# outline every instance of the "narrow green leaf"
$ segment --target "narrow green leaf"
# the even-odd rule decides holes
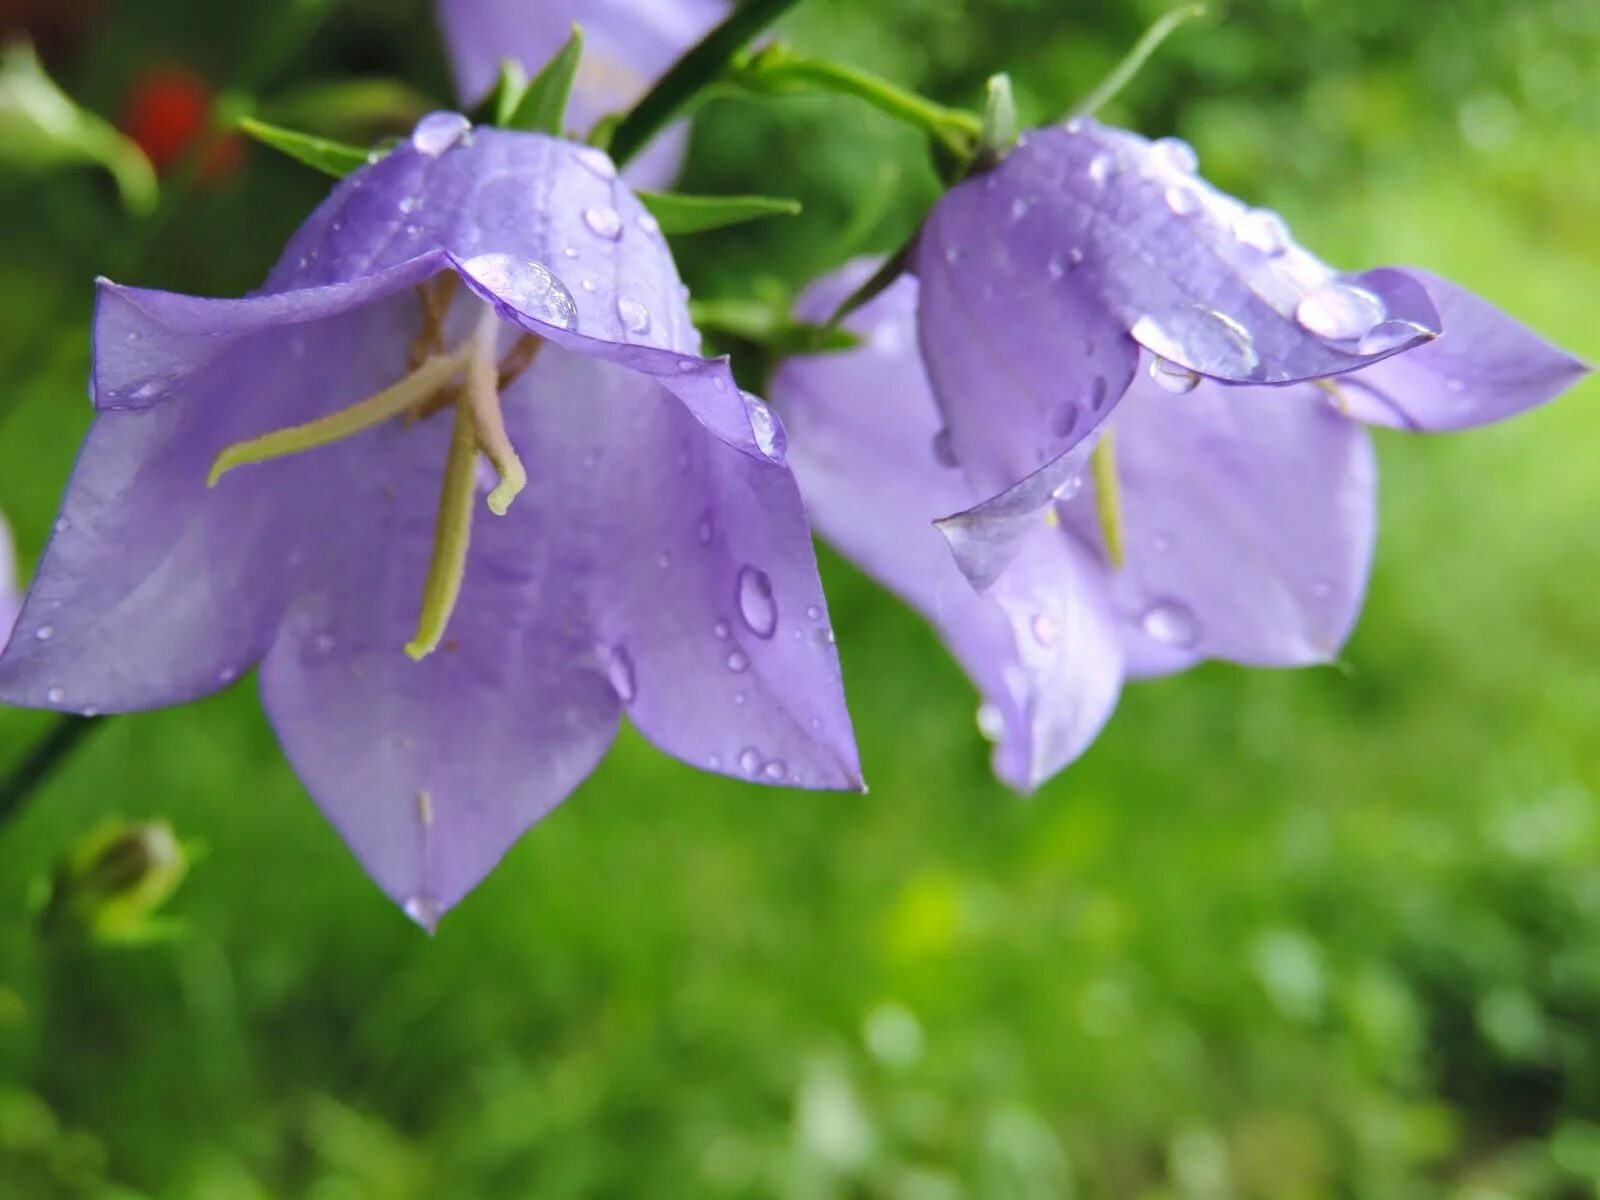
[[[369,151],[327,139],[285,129],[247,117],[238,121],[239,129],[256,140],[334,178],[342,178],[369,162]]]
[[[667,234],[683,234],[707,231],[773,216],[793,216],[801,212],[803,206],[795,199],[753,195],[735,196],[703,196],[672,193],[638,192],[639,198]]]
[[[580,27],[574,24],[568,41],[530,82],[512,112],[502,124],[507,128],[545,133],[555,136],[562,135],[566,110],[583,50],[583,36]]]
[[[148,213],[157,203],[157,185],[154,170],[139,147],[94,113],[78,106],[48,77],[29,43],[19,42],[0,50],[0,165],[13,169],[41,172],[83,164],[98,164],[111,173],[125,207],[133,213]]]
[[[761,299],[741,299],[691,300],[691,317],[698,330],[721,341],[739,341],[762,347],[775,359],[801,354],[845,351],[859,346],[862,340],[851,331],[797,322],[788,317],[786,305]]]
[[[1011,82],[1008,75],[1002,73],[990,77],[986,85],[986,100],[978,150],[980,155],[999,156],[1011,148],[1018,138],[1018,117]]]
[[[527,74],[518,60],[508,58],[502,60],[496,86],[490,97],[491,109],[489,122],[498,127],[505,127],[512,118],[528,86]]]

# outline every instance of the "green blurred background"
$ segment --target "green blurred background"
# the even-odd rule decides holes
[[[1278,674],[1217,666],[1133,689],[1085,759],[1027,800],[990,778],[969,687],[926,628],[832,555],[822,561],[872,793],[866,796],[767,791],[698,774],[625,735],[607,761],[428,939],[372,887],[281,760],[249,682],[200,706],[108,721],[0,833],[0,1196],[203,1198],[749,1197],[1030,1200],[1053,1198],[1586,1197],[1600,1192],[1600,479],[1600,385],[1501,428],[1433,440],[1381,434],[1383,525],[1370,602],[1341,668]],[[1304,241],[1345,266],[1414,262],[1453,276],[1592,360],[1600,355],[1600,5],[1591,0],[1411,4],[1373,0],[1239,0],[1178,37],[1105,114],[1147,133],[1187,136],[1215,183],[1283,212]],[[186,291],[233,295],[257,284],[326,181],[254,146],[211,172],[155,227],[126,216],[94,171],[0,178],[0,495],[26,570],[40,549],[83,428],[90,281],[98,271]],[[686,187],[800,195],[804,216],[680,241],[680,261],[698,296],[782,295],[852,253],[895,246],[934,187],[918,140],[843,100],[714,101],[696,127]],[[216,86],[255,82],[265,110],[311,124],[303,89],[326,80],[386,76],[444,100],[447,77],[428,8],[411,0],[347,0],[304,36],[291,29],[305,2],[4,3],[9,25],[28,8],[51,70],[76,99],[115,121],[150,71],[181,67]],[[1140,0],[805,0],[784,30],[799,47],[859,63],[949,102],[975,102],[990,71],[1011,70],[1027,117],[1047,120],[1092,86],[1162,6]],[[205,850],[166,908],[179,932],[143,945],[91,945],[40,931],[37,885],[106,814],[162,819]],[[0,711],[0,764],[14,762],[49,723],[38,714]],[[261,53],[288,29],[286,61]]]

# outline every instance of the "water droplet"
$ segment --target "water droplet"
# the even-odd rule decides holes
[[[615,644],[606,651],[604,659],[607,677],[618,697],[625,703],[631,703],[637,695],[637,680],[634,662],[627,648],[620,644]]]
[[[403,912],[414,922],[431,934],[435,931],[442,914],[437,901],[425,894],[418,894],[410,897],[403,903]]]
[[[576,247],[568,246],[563,248],[563,256],[569,259],[575,259],[579,257],[580,253]]]
[[[1057,487],[1052,493],[1052,498],[1059,502],[1067,502],[1077,496],[1081,490],[1083,481],[1081,474],[1070,476]]]
[[[729,652],[726,658],[726,666],[731,672],[741,673],[749,669],[750,661],[748,656],[742,649],[736,648]]]
[[[1100,152],[1093,156],[1088,164],[1087,171],[1090,181],[1098,188],[1103,188],[1107,183],[1120,169],[1120,165],[1114,155],[1108,152]]]
[[[1364,355],[1383,354],[1418,340],[1428,338],[1432,331],[1412,322],[1401,320],[1388,320],[1380,323],[1362,335],[1356,348],[1358,353]]]
[[[715,523],[711,512],[706,512],[701,517],[698,523],[696,533],[699,544],[703,546],[709,546],[713,539],[715,532]]]
[[[164,385],[160,380],[147,380],[131,392],[130,397],[133,401],[147,401],[155,399],[163,393]]]
[[[947,264],[952,265],[956,265],[960,260],[962,253],[960,247],[952,245],[947,247],[944,252],[944,258]]]
[[[591,294],[596,292],[596,285],[593,280],[586,278],[580,281],[580,286],[583,291]]]
[[[761,752],[755,746],[746,746],[740,753],[738,757],[739,766],[746,774],[753,777],[758,774],[763,764]]]
[[[472,128],[467,118],[458,113],[446,112],[435,112],[421,118],[414,128],[410,140],[415,149],[430,157],[437,157],[457,144]]]
[[[729,623],[725,620],[718,620],[713,627],[713,631],[716,638],[720,640],[726,640],[730,635],[731,631]]]
[[[1165,645],[1182,649],[1192,648],[1199,641],[1200,629],[1197,619],[1189,608],[1179,601],[1168,599],[1155,602],[1146,610],[1140,620],[1140,624],[1145,633],[1155,640]]]
[[[669,551],[663,551],[658,555],[657,560],[658,568],[664,571],[670,568],[672,561],[672,557]]]
[[[65,702],[66,696],[65,689],[58,685],[50,687],[46,694],[47,701],[54,705],[59,705]]]
[[[232,683],[238,677],[238,672],[236,668],[228,667],[221,670],[218,677],[220,682],[225,685]]]
[[[1005,725],[1003,714],[997,706],[986,703],[977,708],[976,723],[981,735],[990,742],[999,742],[1004,735]]]
[[[805,614],[808,620],[817,621],[821,619],[823,615],[823,610],[819,605],[807,605],[805,609]]]
[[[723,765],[722,757],[718,754],[714,753],[707,757],[707,764],[710,769],[714,771],[718,771],[722,769]]]
[[[737,581],[737,600],[739,612],[746,627],[757,636],[765,639],[773,637],[777,622],[777,607],[770,578],[765,572],[747,565],[740,569]]]
[[[780,781],[785,777],[787,770],[786,764],[781,760],[775,759],[766,763],[762,770],[763,775],[770,781]]]
[[[619,240],[622,234],[622,221],[614,209],[607,207],[590,207],[583,212],[584,224],[596,235],[610,241]]]
[[[945,468],[954,469],[959,468],[959,460],[954,449],[951,434],[949,428],[942,428],[934,434],[931,443],[932,454],[937,462]]]
[[[477,284],[507,305],[532,318],[565,330],[577,328],[578,320],[576,304],[568,289],[541,264],[507,254],[489,253],[470,258],[462,264],[462,269]]]
[[[733,697],[733,701],[736,706],[744,706],[747,702],[747,693],[741,690],[735,693]]]
[[[1274,212],[1260,208],[1247,210],[1239,215],[1233,223],[1232,232],[1239,242],[1269,257],[1279,255],[1287,248],[1290,238],[1289,232],[1283,220]]]
[[[1313,335],[1331,340],[1356,340],[1384,321],[1386,314],[1385,306],[1377,295],[1361,287],[1334,280],[1306,294],[1297,305],[1295,317],[1298,324]]]
[[[626,332],[640,335],[647,334],[651,327],[651,316],[647,306],[631,297],[623,296],[617,302],[618,315]]]
[[[54,626],[47,624],[37,627],[34,635],[36,639],[42,642],[50,640],[54,635]]]
[[[403,198],[399,201],[397,206],[399,211],[403,214],[409,215],[415,211],[420,201],[415,197],[408,196]]]
[[[1141,316],[1131,328],[1131,335],[1154,354],[1193,371],[1228,378],[1248,378],[1260,362],[1251,334],[1242,325],[1214,309],[1198,305],[1182,304]]]
[[[1012,200],[1010,208],[1011,219],[1015,222],[1023,219],[1027,214],[1030,208],[1030,202],[1024,197],[1019,196]]]
[[[700,368],[701,362],[688,358],[678,360],[677,368],[680,373],[686,374],[695,372]]]
[[[661,227],[658,220],[648,212],[643,212],[636,219],[636,223],[641,230],[650,235],[659,235]]]
[[[64,516],[58,518],[54,524],[54,532],[58,535],[66,533],[71,528],[69,519]]]
[[[1149,148],[1150,155],[1157,165],[1167,170],[1186,175],[1193,175],[1197,170],[1199,165],[1198,156],[1190,144],[1176,137],[1163,137],[1152,142]]]
[[[594,147],[584,146],[573,149],[573,158],[584,168],[601,179],[610,180],[616,177],[617,169],[610,157],[603,151]]]
[[[1150,363],[1149,376],[1161,389],[1174,394],[1184,394],[1192,391],[1200,384],[1200,375],[1186,368],[1162,358],[1156,357]]]
[[[1079,409],[1075,403],[1068,401],[1058,405],[1051,414],[1050,423],[1050,430],[1055,437],[1064,439],[1071,435],[1077,424],[1079,416]]]
[[[768,406],[759,398],[748,392],[741,392],[751,424],[757,447],[771,460],[782,463],[786,450],[786,436],[781,425]]]
[[[1173,185],[1164,191],[1164,200],[1169,210],[1177,216],[1184,217],[1192,215],[1198,211],[1201,205],[1198,195],[1191,189],[1185,186]]]

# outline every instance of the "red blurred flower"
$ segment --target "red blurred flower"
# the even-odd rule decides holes
[[[210,136],[209,117],[214,92],[201,78],[181,67],[156,67],[145,70],[134,79],[123,108],[120,127],[143,150],[158,173],[167,173]],[[234,134],[216,140],[207,150],[199,172],[202,184],[219,184],[237,172],[243,153],[242,140]]]

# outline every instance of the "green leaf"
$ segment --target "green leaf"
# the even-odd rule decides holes
[[[491,109],[489,116],[490,124],[504,128],[511,119],[528,86],[527,75],[519,60],[509,58],[502,60],[496,85],[489,98]]]
[[[438,107],[428,97],[401,81],[380,77],[314,82],[260,101],[255,110],[261,119],[285,129],[316,129],[318,136],[329,136],[359,142],[368,140],[377,133],[410,128],[419,118]]]
[[[1002,73],[990,77],[986,85],[986,100],[978,149],[979,155],[1000,156],[1011,147],[1018,139],[1018,117],[1011,82],[1008,75]]]
[[[343,178],[370,161],[369,152],[356,147],[319,137],[281,128],[246,116],[238,122],[238,127],[252,138],[334,178]]]
[[[506,120],[502,122],[504,127],[561,136],[567,106],[583,50],[583,37],[580,27],[575,24],[567,42],[530,82]]]
[[[787,305],[759,299],[719,299],[690,302],[691,316],[696,327],[704,333],[723,341],[736,340],[763,347],[776,359],[804,353],[835,352],[852,349],[860,345],[860,338],[848,330],[813,325],[794,321],[787,315]]]
[[[124,206],[133,213],[147,213],[156,205],[157,185],[153,168],[139,147],[102,118],[76,105],[45,73],[31,45],[20,41],[0,52],[0,163],[15,170],[46,171],[81,165],[100,165],[112,174]]]
[[[773,216],[792,216],[801,212],[802,206],[798,200],[754,195],[734,196],[701,196],[672,193],[638,192],[639,198],[667,234],[681,234],[707,231]]]

